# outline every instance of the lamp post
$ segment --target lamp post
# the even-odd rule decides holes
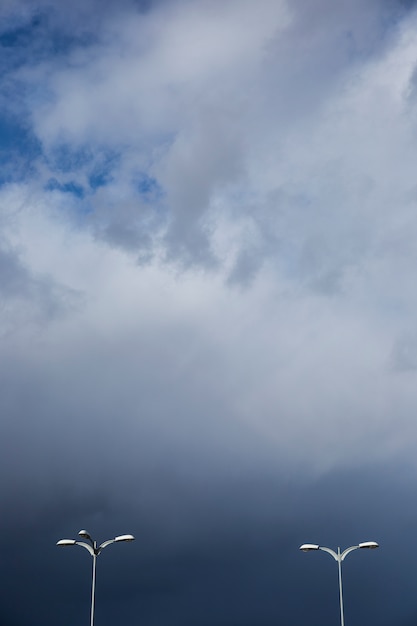
[[[129,534],[121,535],[117,536],[113,539],[108,540],[97,546],[97,542],[93,540],[89,533],[85,530],[80,530],[78,534],[79,536],[88,541],[88,543],[71,539],[63,539],[57,542],[56,546],[70,546],[77,545],[86,549],[91,555],[93,559],[92,576],[91,607],[90,626],[94,626],[95,589],[96,573],[96,561],[98,556],[104,548],[113,543],[133,541],[135,539],[133,535]]]
[[[343,604],[342,581],[342,573],[341,564],[348,554],[357,549],[375,549],[379,547],[379,544],[373,541],[369,541],[360,543],[359,544],[348,548],[341,552],[340,547],[337,548],[337,552],[329,548],[317,545],[317,544],[302,544],[299,549],[304,552],[319,550],[325,551],[333,557],[337,561],[338,565],[339,591],[341,623],[341,626],[344,626],[344,613]]]

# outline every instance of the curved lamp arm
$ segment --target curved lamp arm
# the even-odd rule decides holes
[[[108,540],[104,542],[99,546],[97,550],[97,554],[99,554],[103,549],[109,545],[114,543],[125,542],[130,542],[134,540],[136,538],[132,535],[130,534],[126,534],[124,535],[120,535],[115,537],[114,539]]]
[[[77,545],[82,547],[86,549],[93,557],[95,554],[94,548],[90,545],[84,542],[75,541],[75,540],[64,539],[59,541],[58,541],[56,545],[59,546],[68,546]]]
[[[337,561],[339,561],[340,555],[340,550],[339,548],[337,553],[333,550],[329,548],[321,546],[317,544],[302,544],[299,549],[304,552],[315,551],[319,550],[324,551],[328,553]]]
[[[339,555],[333,550],[329,548],[320,546],[319,549],[319,550],[324,551],[328,553],[337,561],[339,560]]]
[[[346,549],[340,554],[340,560],[343,561],[349,553],[357,549],[361,546],[357,545],[355,546],[353,546]]]
[[[111,544],[115,542],[115,539],[111,539],[104,542],[97,548],[97,554],[98,554],[106,547]]]

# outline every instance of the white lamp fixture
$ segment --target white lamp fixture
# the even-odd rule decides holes
[[[78,531],[78,535],[88,541],[88,543],[71,539],[63,539],[58,541],[56,545],[59,546],[70,546],[77,545],[83,547],[89,552],[93,559],[92,578],[91,606],[90,619],[90,626],[94,626],[95,591],[96,571],[96,561],[98,556],[104,548],[111,544],[121,542],[130,542],[134,540],[134,536],[130,534],[120,535],[112,539],[106,541],[97,546],[97,543],[85,529]]]
[[[299,549],[304,552],[320,550],[324,551],[331,555],[338,563],[339,583],[340,617],[341,615],[341,626],[344,626],[344,613],[343,604],[342,581],[342,577],[341,564],[348,554],[357,549],[375,549],[379,547],[378,543],[374,541],[367,541],[348,548],[341,552],[340,547],[338,547],[337,552],[329,548],[321,546],[317,544],[302,544]]]

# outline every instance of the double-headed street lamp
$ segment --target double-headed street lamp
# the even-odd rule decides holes
[[[313,544],[304,544],[300,546],[299,550],[306,552],[318,550],[324,551],[330,554],[338,563],[339,585],[340,611],[341,619],[341,626],[344,626],[344,613],[343,604],[342,581],[341,563],[349,553],[357,549],[374,549],[379,547],[379,544],[373,541],[369,541],[367,542],[359,543],[358,545],[352,546],[346,549],[342,552],[340,551],[340,547],[337,548],[337,552],[329,548]]]
[[[128,542],[134,540],[134,536],[130,534],[121,535],[117,536],[113,539],[108,540],[97,546],[97,542],[93,540],[89,533],[85,530],[80,530],[78,534],[82,538],[86,539],[89,543],[84,542],[71,539],[63,539],[57,542],[57,546],[70,546],[77,545],[86,549],[91,555],[93,559],[92,578],[91,607],[91,613],[90,626],[94,626],[95,589],[96,571],[96,561],[98,556],[104,548],[111,544],[121,542]]]

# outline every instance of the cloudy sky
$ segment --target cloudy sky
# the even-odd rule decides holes
[[[96,626],[334,626],[339,618],[336,563],[323,553],[302,554],[297,547],[306,541],[341,549],[370,539],[380,542],[381,550],[355,552],[344,561],[346,625],[412,626],[417,621],[417,455],[417,4],[410,0],[89,0],[2,0],[0,7],[0,504],[0,626],[80,626],[89,620],[91,559],[83,549],[57,549],[56,542],[86,528],[100,541],[124,533],[134,533],[135,543],[110,546],[98,560]]]

